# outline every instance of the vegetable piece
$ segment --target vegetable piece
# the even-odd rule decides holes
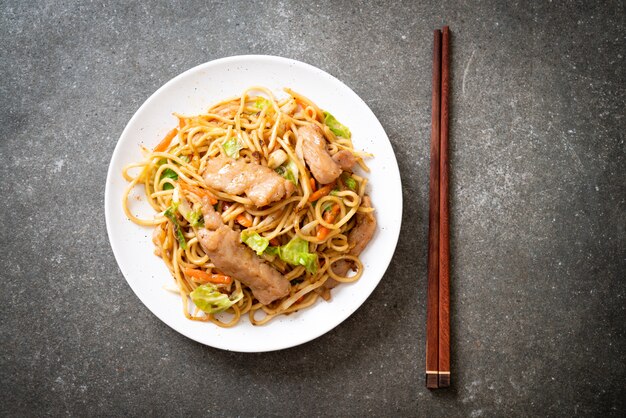
[[[241,291],[234,299],[230,299],[226,294],[220,293],[215,285],[208,283],[198,287],[192,292],[190,294],[191,299],[197,307],[208,314],[212,314],[222,312],[229,308],[243,298],[243,294]]]
[[[350,190],[355,191],[356,191],[357,187],[357,183],[355,179],[354,178],[350,176],[346,176],[346,177],[342,179],[344,183]]]
[[[196,195],[200,198],[207,197],[209,200],[211,205],[214,205],[218,203],[217,199],[212,193],[205,189],[196,186],[190,185],[181,181],[177,183],[183,191],[187,192],[192,193]]]
[[[316,233],[316,238],[320,240],[325,240],[330,230],[322,225],[321,224],[318,228],[317,235]]]
[[[226,275],[220,274],[209,274],[202,270],[190,268],[184,268],[184,274],[194,279],[194,281],[201,283],[226,284],[231,284],[233,280],[232,277]]]
[[[309,202],[313,202],[318,200],[322,197],[328,195],[335,186],[334,182],[319,188],[318,190],[311,194],[309,198]]]
[[[277,173],[286,179],[290,181],[297,186],[298,182],[299,171],[296,164],[290,159],[288,162],[282,165],[275,169]]]
[[[189,213],[189,218],[188,220],[192,226],[196,227],[197,226],[203,227],[204,225],[203,215],[200,209],[195,210]]]
[[[334,204],[330,210],[324,212],[323,219],[328,223],[333,223],[340,212],[340,207],[338,204]],[[316,238],[320,240],[325,240],[330,231],[331,230],[320,224],[316,236]]]
[[[177,180],[178,178],[178,174],[173,170],[169,168],[166,168],[162,173],[160,179],[161,181],[165,178],[169,178],[173,180]],[[163,187],[163,190],[170,190],[174,188],[174,186],[170,183],[165,183]]]
[[[300,265],[305,266],[307,272],[314,274],[317,272],[318,264],[318,258],[317,254],[311,253],[309,251],[309,246],[308,242],[298,237],[295,237],[287,244],[278,248],[278,256],[284,261],[292,265],[296,266]]]
[[[223,143],[222,147],[223,145],[224,150],[229,157],[235,159],[239,158],[239,151],[244,148],[244,145],[240,143],[238,139],[233,137]]]
[[[312,177],[309,178],[312,192],[315,192],[317,190],[316,183],[315,179]]]
[[[345,126],[339,122],[337,120],[333,115],[326,111],[324,111],[324,122],[330,129],[337,136],[349,139],[351,137],[351,133],[349,129]]]
[[[183,188],[179,186],[184,183],[177,183],[178,187],[175,188],[172,197],[172,203],[176,206],[178,211],[187,221],[192,226],[204,226],[204,220],[203,215],[201,209],[193,210],[188,201],[180,192]]]
[[[309,252],[308,242],[298,237],[294,238],[288,243],[282,246],[270,246],[268,239],[261,236],[258,233],[245,230],[241,232],[241,240],[260,255],[264,253],[270,255],[278,255],[284,261],[292,265],[297,266],[301,265],[305,267],[307,272],[314,274],[317,272],[318,264],[318,255]],[[273,239],[274,243],[277,244],[277,240]]]
[[[257,96],[255,103],[255,107],[261,110],[262,110],[271,105],[271,102],[265,98],[261,96]]]
[[[192,223],[192,217],[191,215],[193,211],[192,208],[186,199],[181,195],[180,191],[180,187],[176,187],[172,195],[172,203],[177,205],[177,211],[190,223]]]
[[[251,232],[247,230],[241,231],[241,240],[247,245],[251,248],[259,255],[263,254],[269,244],[269,240],[265,238],[260,236],[257,232]]]
[[[283,149],[279,149],[275,151],[274,151],[269,155],[268,160],[268,167],[272,169],[275,169],[280,166],[288,160],[288,156],[285,151],[281,150]]]
[[[168,207],[164,214],[172,223],[174,227],[174,231],[180,246],[183,249],[187,249],[187,243],[181,229],[180,225],[176,216],[176,212],[177,210],[178,204],[174,203],[169,207]]]
[[[241,237],[244,242],[256,251],[260,255],[264,253],[268,255],[277,255],[284,261],[292,265],[297,266],[301,265],[305,267],[306,271],[312,274],[316,274],[318,267],[318,255],[309,252],[308,242],[298,237],[293,238],[290,242],[282,246],[278,246],[279,242],[276,238],[272,239],[272,246],[270,246],[268,240],[257,233],[250,233],[246,231],[242,231]]]
[[[161,152],[166,150],[169,146],[172,140],[178,133],[178,128],[174,128],[166,134],[166,135],[163,139],[153,150],[155,152]]]
[[[236,218],[236,221],[241,225],[247,228],[251,227],[252,225],[252,221],[249,219],[243,214],[239,214]]]
[[[332,208],[334,204],[333,202],[325,202],[321,210],[322,214],[324,214],[324,213]]]
[[[181,130],[185,127],[186,123],[186,119],[181,117],[179,117],[179,129],[181,129]]]

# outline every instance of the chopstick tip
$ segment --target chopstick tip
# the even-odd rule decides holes
[[[446,388],[450,386],[450,374],[449,372],[445,373],[444,372],[440,372],[438,378],[438,387],[441,388]]]
[[[426,387],[429,389],[436,389],[439,387],[438,380],[439,382],[438,374],[437,372],[426,372]]]

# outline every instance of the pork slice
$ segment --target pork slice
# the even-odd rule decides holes
[[[347,150],[341,150],[332,156],[333,161],[334,161],[339,165],[342,170],[347,171],[352,171],[353,166],[355,165],[357,160],[353,153]]]
[[[246,191],[247,197],[251,199],[255,205],[260,207],[289,196],[294,192],[295,188],[292,182],[285,179],[272,170],[262,165],[254,164],[253,175],[255,180]]]
[[[285,179],[269,168],[253,162],[248,163],[241,159],[236,160],[220,155],[207,161],[203,177],[208,186],[235,195],[245,194],[256,206],[260,207],[289,196],[294,192],[294,184]]]
[[[358,256],[364,249],[372,238],[376,230],[377,223],[375,218],[372,213],[357,213],[356,218],[356,224],[350,232],[348,236],[348,242],[351,248],[348,252],[349,255]],[[353,267],[350,261],[343,259],[333,264],[333,272],[339,276],[345,277],[349,270]],[[333,288],[340,283],[330,277],[323,285],[327,288]],[[368,208],[372,207],[370,197],[365,194],[361,206]]]
[[[289,294],[290,286],[289,281],[279,272],[267,264],[252,250],[240,241],[240,234],[223,224],[220,217],[206,200],[202,207],[205,223],[205,228],[199,229],[197,233],[198,239],[205,252],[217,269],[226,274],[239,280],[250,288],[255,298],[261,303],[266,305]]]
[[[350,255],[357,256],[362,252],[372,238],[376,230],[377,223],[373,213],[357,213],[356,218],[356,226],[349,232],[348,241],[352,247],[349,252]],[[364,195],[361,206],[365,208],[371,208],[371,200],[368,195]]]
[[[220,227],[224,225],[221,215],[217,213],[211,204],[209,198],[205,197],[202,200],[202,204],[201,208],[203,215],[205,229],[212,230],[216,230]]]
[[[326,141],[320,128],[314,124],[310,124],[298,128],[298,135],[302,137],[302,149],[304,158],[312,173],[316,180],[321,184],[327,184],[333,182],[341,174],[342,170],[339,164],[333,160],[328,151]]]
[[[251,179],[244,161],[240,161],[219,155],[217,157],[208,159],[203,176],[205,183],[209,186],[234,195],[239,195],[245,192],[249,185]]]

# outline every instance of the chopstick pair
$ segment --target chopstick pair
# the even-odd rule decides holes
[[[450,383],[449,282],[449,261],[450,257],[448,188],[449,184],[448,133],[449,55],[450,34],[448,26],[444,26],[443,30],[434,30],[431,145],[430,168],[429,222],[428,255],[427,325],[426,336],[426,386],[431,389],[449,387]]]

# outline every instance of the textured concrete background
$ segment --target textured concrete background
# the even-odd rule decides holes
[[[406,2],[330,1],[312,4],[290,1],[186,3],[4,1],[0,2],[1,241],[1,415],[176,415],[204,413],[217,416],[515,416],[624,415],[626,406],[626,264],[625,69],[625,2]],[[315,341],[290,350],[258,355],[230,353],[202,346],[167,328],[140,303],[119,272],[106,236],[103,208],[106,169],[117,139],[139,105],[163,83],[188,68],[219,57],[249,53],[281,55],[311,63],[338,77],[357,92],[379,117],[395,149],[403,177],[405,210],[400,241],[390,269],[370,299],[344,324]],[[453,30],[452,167],[453,286],[452,290],[453,388],[431,393],[423,385],[425,318],[428,158],[432,30],[446,22]]]

